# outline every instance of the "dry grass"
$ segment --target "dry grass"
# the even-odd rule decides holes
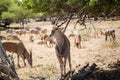
[[[100,28],[95,28],[95,32],[91,27],[87,27],[89,28],[84,30],[79,30],[79,32],[81,35],[83,41],[88,41],[92,38],[94,37],[98,37],[100,33]]]
[[[83,31],[79,31],[82,39],[83,41],[87,41],[90,40],[91,37],[90,32],[91,34],[91,30],[85,31],[87,30],[81,30]]]
[[[87,63],[88,63],[92,64],[93,62],[97,64],[100,68],[106,69],[109,63],[116,61],[118,59],[120,59],[119,51],[120,49],[120,37],[118,37],[120,31],[119,28],[116,32],[118,33],[116,41],[114,45],[113,43],[109,41],[105,43],[104,38],[102,37],[97,38],[93,38],[92,33],[94,36],[92,29],[88,29],[88,31],[84,30],[79,32],[81,35],[83,41],[82,42],[82,48],[80,49],[75,48],[74,45],[74,41],[72,38],[70,39],[71,47],[71,56],[73,69],[76,65],[81,64],[79,65],[83,66]],[[16,69],[19,77],[20,77],[21,80],[58,80],[59,76],[60,76],[60,72],[59,63],[56,56],[54,47],[52,48],[48,48],[45,46],[39,45],[34,42],[32,43],[30,43],[28,35],[23,35],[19,37],[23,42],[24,43],[26,48],[32,48],[33,54],[33,68],[26,67],[22,68],[18,68]],[[49,32],[52,25],[50,25],[50,22],[39,22],[33,23],[35,22],[31,23],[29,23],[25,25],[31,27],[29,28],[34,28],[34,26],[38,26],[43,29],[47,28]],[[111,21],[109,22],[105,21],[98,24],[95,24],[95,27],[103,28],[111,26],[113,26],[113,25],[117,27],[117,25],[120,25],[120,23],[119,21],[115,22],[116,21],[112,22]],[[73,30],[73,26],[71,25],[67,28],[66,33],[67,36],[70,32],[70,30]],[[35,36],[35,39],[36,41],[40,39],[40,37],[39,36]],[[113,49],[109,48],[110,46],[114,47]],[[89,24],[86,26],[88,27],[91,25]],[[17,63],[17,60],[15,60],[15,63]],[[97,29],[97,33],[99,30],[100,29]],[[20,62],[23,63],[22,59]],[[70,68],[67,65],[68,69]],[[92,80],[94,79],[89,79]],[[81,27],[80,25],[79,27]],[[5,34],[4,36],[6,36]]]
[[[110,40],[105,42],[104,40],[101,44],[102,49],[103,48],[111,48],[120,47],[120,36],[118,36],[116,41],[111,40],[110,42]]]
[[[55,79],[59,76],[56,74],[60,74],[58,72],[58,70],[55,66],[54,64],[47,64],[43,65],[39,65],[32,67],[34,68],[27,67],[29,68],[25,68],[27,69],[20,74],[18,74],[20,78],[21,76],[21,80],[45,80],[43,79],[48,80],[57,80]],[[18,71],[20,70],[18,69],[17,69]],[[21,68],[21,70],[22,70],[22,69]]]

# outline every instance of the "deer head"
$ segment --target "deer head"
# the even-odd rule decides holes
[[[55,37],[57,35],[56,32],[57,30],[58,32],[58,27],[54,26],[53,25],[52,30],[50,34],[50,37]]]

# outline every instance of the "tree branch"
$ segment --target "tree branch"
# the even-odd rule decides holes
[[[71,14],[67,23],[64,30],[63,31],[64,34],[66,30],[71,19],[74,14]]]

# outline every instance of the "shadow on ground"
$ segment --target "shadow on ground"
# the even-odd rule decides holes
[[[116,61],[118,62],[110,64],[107,66],[111,69],[107,70],[101,70],[99,67],[98,69],[94,67],[95,68],[91,69],[91,72],[89,68],[89,70],[83,69],[87,71],[85,72],[89,71],[87,72],[89,73],[81,77],[78,77],[71,80],[120,80],[120,61]],[[79,75],[79,73],[76,74]],[[90,65],[90,67],[91,67],[91,66]]]

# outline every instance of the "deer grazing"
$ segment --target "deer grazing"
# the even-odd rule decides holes
[[[70,71],[71,71],[71,62],[70,49],[70,43],[68,39],[64,34],[64,33],[61,32],[58,27],[54,26],[51,32],[50,37],[54,37],[56,39],[55,48],[56,54],[59,62],[61,73],[61,78],[62,76],[61,80],[66,73],[66,60],[68,59]]]
[[[8,56],[10,57],[8,58],[3,48],[1,40],[0,41],[0,60],[1,58],[0,63],[0,80],[20,80],[16,72],[13,59],[12,56]]]
[[[74,47],[81,48],[81,35],[79,34],[75,34],[74,39]]]
[[[18,63],[18,67],[20,67],[19,60],[19,56],[23,59],[24,65],[25,66],[26,66],[25,59],[27,59],[29,65],[32,67],[32,52],[30,49],[30,53],[29,53],[22,42],[23,41],[17,40],[6,40],[2,42],[3,47],[5,51],[12,52],[17,54]]]
[[[111,29],[113,30],[109,30],[103,31],[101,29],[101,35],[105,35],[105,41],[109,40],[108,39],[108,35],[109,37],[111,41],[111,38],[110,38],[111,36],[114,41],[116,39],[115,30]]]

